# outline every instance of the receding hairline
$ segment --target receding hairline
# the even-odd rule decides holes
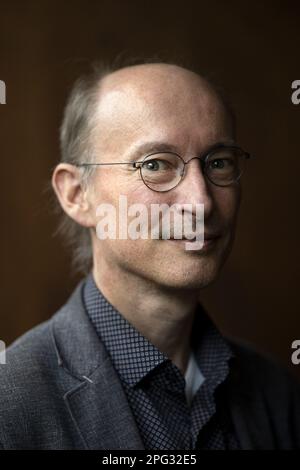
[[[162,74],[165,72],[169,73],[173,71],[177,74],[189,76],[199,80],[209,86],[211,86],[209,82],[205,77],[198,73],[182,66],[176,64],[172,64],[160,62],[151,63],[131,65],[123,67],[106,74],[103,80],[118,78],[118,76],[123,77],[121,76],[126,74],[130,75],[135,72],[137,76],[139,73],[142,74],[145,72],[150,74],[151,72],[157,75]]]
[[[99,79],[98,86],[100,94],[99,96],[107,90],[120,87],[132,86],[136,83],[142,84],[141,83],[143,79],[171,79],[177,79],[189,80],[201,88],[205,91],[210,92],[217,97],[223,102],[215,86],[206,78],[200,74],[194,71],[179,65],[160,62],[155,63],[150,63],[125,66],[121,68],[107,73]]]
[[[147,77],[151,79],[156,78],[160,79],[167,78],[175,81],[179,79],[185,88],[188,88],[190,82],[191,87],[198,89],[200,93],[209,96],[221,105],[230,120],[232,125],[233,133],[236,134],[236,120],[235,113],[226,95],[220,87],[202,74],[178,64],[173,63],[155,62],[145,63],[125,66],[115,70],[109,71],[100,77],[96,86],[98,106],[100,105],[101,99],[107,92],[112,91],[131,89],[132,90],[142,88],[147,89]],[[148,82],[151,84],[151,80]]]

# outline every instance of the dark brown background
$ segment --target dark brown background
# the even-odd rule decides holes
[[[219,280],[202,294],[203,302],[224,332],[250,340],[261,350],[273,354],[300,376],[300,366],[290,366],[291,342],[300,338],[299,279],[299,223],[300,145],[299,141],[300,107],[291,103],[291,81],[300,78],[299,60],[300,50],[300,3],[296,1],[160,1],[24,1],[0,0],[0,78],[7,84],[7,104],[0,107],[1,188],[2,192],[1,237],[2,257],[0,338],[8,344],[28,329],[51,316],[66,299],[80,277],[70,272],[70,257],[59,239],[53,236],[58,219],[50,211],[49,198],[44,189],[59,158],[58,130],[67,93],[74,79],[84,70],[89,59],[113,59],[121,53],[130,56],[151,56],[159,54],[185,60],[192,66],[209,74],[225,87],[238,113],[240,144],[255,156],[244,179],[244,193],[235,248]]]

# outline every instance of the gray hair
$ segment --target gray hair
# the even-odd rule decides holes
[[[92,72],[77,79],[72,88],[65,107],[62,123],[60,129],[60,140],[61,162],[73,164],[78,164],[91,161],[92,149],[92,135],[96,125],[94,118],[101,81],[105,76],[112,72],[112,68],[103,63],[95,63],[92,67]],[[92,266],[92,248],[90,230],[77,223],[64,212],[58,205],[57,209],[60,213],[60,222],[55,234],[61,234],[66,244],[72,250],[72,266],[75,271],[79,271],[87,274],[90,270]],[[87,182],[93,171],[93,167],[84,167],[80,168],[81,176],[81,185],[86,186]]]
[[[93,150],[93,132],[96,127],[95,115],[99,97],[99,92],[102,79],[113,72],[127,66],[151,63],[161,63],[185,66],[177,62],[153,58],[148,60],[131,59],[122,64],[117,60],[111,64],[98,62],[92,64],[92,71],[76,80],[68,97],[60,130],[60,140],[61,162],[73,164],[78,164],[91,161]],[[86,274],[91,270],[93,261],[91,234],[89,229],[78,224],[63,211],[56,200],[56,211],[60,213],[60,221],[55,234],[60,234],[72,253],[72,269]],[[234,129],[236,121],[234,112],[222,89],[206,76],[201,74],[214,89],[221,98],[232,120]],[[93,172],[93,167],[82,167],[81,172],[81,185],[86,185]]]

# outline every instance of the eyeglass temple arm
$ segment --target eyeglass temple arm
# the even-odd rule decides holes
[[[135,163],[143,163],[141,162],[112,162],[108,163],[109,162],[105,163],[79,163],[73,164],[78,167],[87,166],[95,166],[112,165],[133,165],[134,167]]]

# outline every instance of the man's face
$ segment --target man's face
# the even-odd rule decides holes
[[[234,237],[235,224],[240,198],[240,183],[225,187],[215,186],[206,179],[202,172],[199,160],[194,159],[187,165],[185,176],[178,186],[167,192],[156,192],[148,188],[141,179],[139,170],[126,165],[97,167],[89,186],[88,195],[95,224],[92,230],[94,261],[98,267],[105,266],[124,275],[132,274],[168,288],[187,289],[201,288],[215,279],[231,248]],[[104,163],[141,161],[147,154],[154,152],[153,141],[175,150],[186,161],[207,151],[214,145],[221,142],[233,142],[232,124],[222,104],[212,90],[200,79],[191,73],[173,66],[144,66],[116,72],[103,81],[98,111],[99,124],[95,136],[95,161]],[[216,233],[220,236],[205,250],[186,250],[185,242],[161,239],[114,239],[98,240],[95,229],[99,219],[96,215],[96,207],[102,203],[110,203],[118,210],[120,194],[126,196],[128,205],[141,202],[150,210],[150,204],[194,204],[204,204],[204,229],[206,233]]]

